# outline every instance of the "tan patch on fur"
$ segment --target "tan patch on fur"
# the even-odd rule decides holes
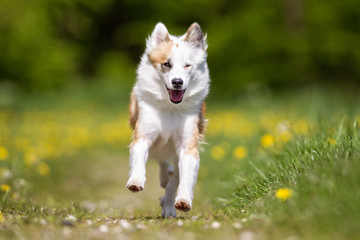
[[[186,152],[187,155],[190,155],[196,158],[200,157],[199,156],[198,145],[200,138],[199,128],[196,126],[194,126],[194,131],[192,135],[192,139],[189,139],[186,144],[187,149]]]
[[[196,158],[200,158],[199,157],[198,145],[200,138],[199,132],[197,127],[194,127],[194,131],[192,139],[188,140],[186,144],[187,149],[186,152],[187,155],[190,155]]]
[[[135,143],[137,143],[141,137],[141,135],[138,129],[139,124],[136,123],[135,126],[133,133],[133,140],[131,144],[132,147]]]
[[[148,57],[150,61],[154,66],[158,66],[158,65],[168,61],[168,57],[171,51],[172,46],[174,45],[173,41],[169,40],[170,41],[164,41],[159,44],[155,49],[148,54]]]
[[[203,140],[203,134],[205,130],[206,125],[206,121],[204,118],[204,117],[206,110],[206,106],[205,102],[203,102],[199,113],[199,118],[197,123],[195,124],[198,125],[194,127],[194,131],[192,135],[194,137],[188,141],[186,144],[187,148],[186,154],[194,156],[196,158],[200,157],[199,156],[199,152],[198,147],[199,141]]]
[[[200,135],[204,134],[205,129],[207,121],[206,120],[204,117],[206,112],[206,104],[207,103],[203,102],[201,107],[201,111],[199,113],[199,120],[198,125],[199,133]]]
[[[133,140],[131,144],[132,145],[136,143],[141,137],[141,136],[138,129],[138,118],[139,112],[137,100],[136,96],[134,92],[132,92],[130,97],[129,112],[129,123],[131,127],[134,131],[133,132]]]
[[[186,152],[187,155],[190,155],[197,159],[199,158],[199,152],[197,148],[197,146],[193,146],[189,148]]]
[[[135,129],[136,123],[138,119],[138,106],[136,96],[134,92],[132,92],[130,97],[129,112],[129,123],[132,129]]]

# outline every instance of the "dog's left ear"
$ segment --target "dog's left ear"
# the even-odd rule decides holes
[[[194,22],[189,28],[187,32],[184,40],[190,42],[193,46],[204,49],[205,50],[207,49],[206,36],[207,35],[204,35],[198,23]]]

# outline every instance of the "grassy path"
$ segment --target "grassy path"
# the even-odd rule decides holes
[[[2,235],[10,239],[142,239],[145,235],[147,239],[200,239],[208,237],[220,237],[224,239],[232,239],[240,234],[242,225],[240,221],[233,226],[233,220],[219,219],[209,203],[211,196],[205,195],[200,183],[195,192],[194,209],[188,213],[178,212],[178,219],[163,220],[160,216],[161,210],[158,199],[162,195],[164,190],[159,186],[158,177],[158,167],[156,161],[149,161],[147,165],[147,180],[144,191],[134,194],[127,190],[125,186],[128,174],[128,161],[125,155],[104,156],[98,155],[85,160],[70,159],[54,167],[59,171],[47,183],[42,185],[43,192],[39,194],[32,194],[32,202],[41,203],[36,210],[27,205],[24,211],[4,216],[5,222],[1,227]],[[227,237],[223,237],[220,229],[226,229]]]
[[[302,92],[286,97],[252,97],[234,106],[227,104],[211,107],[207,115],[210,120],[206,135],[208,143],[201,154],[201,163],[192,210],[188,213],[180,213],[177,219],[162,219],[159,198],[165,191],[159,187],[157,162],[149,161],[147,165],[147,180],[144,191],[134,194],[127,190],[125,186],[128,176],[128,156],[127,149],[131,136],[126,112],[119,112],[119,105],[100,104],[93,96],[75,98],[59,97],[52,101],[43,96],[20,99],[13,107],[0,109],[0,239],[217,239],[360,239],[360,232],[358,226],[360,219],[359,199],[360,165],[360,113],[358,97],[343,99],[344,95],[334,97],[322,91],[316,91],[311,94]],[[291,196],[277,197],[279,189],[291,192]]]

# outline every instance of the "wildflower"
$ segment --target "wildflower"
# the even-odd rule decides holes
[[[0,161],[5,160],[8,158],[8,151],[4,146],[0,146]]]
[[[5,192],[9,192],[11,188],[10,186],[6,184],[2,184],[0,187],[1,191]]]
[[[309,125],[308,121],[304,119],[299,119],[301,120],[296,121],[293,126],[293,131],[294,129],[295,133],[303,135],[307,135],[309,132]]]
[[[20,189],[24,187],[27,183],[25,179],[21,178],[17,178],[19,179],[15,179],[13,182],[15,188]]]
[[[12,173],[9,169],[5,168],[0,168],[0,178],[2,179],[6,179],[11,177],[12,175]]]
[[[292,134],[288,131],[284,131],[280,133],[280,138],[282,142],[287,142],[291,140],[292,136]]]
[[[287,188],[281,188],[277,190],[276,193],[276,198],[280,199],[280,200],[284,201],[291,197],[292,193],[292,190],[291,190]]]
[[[216,146],[211,149],[210,153],[213,159],[217,160],[221,160],[225,155],[226,153],[223,147],[221,146]]]
[[[0,223],[3,223],[4,222],[4,218],[2,212],[0,210]]]
[[[246,157],[247,156],[247,152],[246,148],[242,146],[239,146],[235,148],[233,152],[233,155],[235,159],[242,159]]]
[[[43,176],[49,175],[50,171],[50,167],[45,163],[40,163],[37,168],[38,173]]]
[[[335,139],[331,138],[330,138],[326,141],[331,145],[336,145],[336,143],[337,143]]]
[[[274,136],[270,134],[265,134],[267,135],[262,136],[261,141],[261,145],[265,148],[269,148],[273,146],[274,144]]]
[[[24,161],[26,166],[30,166],[34,165],[35,161],[36,163],[38,159],[38,156],[32,151],[28,152],[27,151],[24,155]]]

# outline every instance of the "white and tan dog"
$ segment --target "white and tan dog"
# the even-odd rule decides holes
[[[204,118],[205,108],[204,100],[208,93],[210,81],[208,67],[206,62],[207,54],[207,48],[206,37],[197,23],[193,23],[185,35],[178,37],[170,35],[164,24],[158,23],[153,32],[146,42],[146,50],[142,57],[141,62],[137,70],[137,80],[131,95],[130,110],[130,125],[134,130],[130,153],[130,177],[127,183],[127,188],[133,192],[144,190],[145,176],[145,165],[148,157],[156,158],[160,166],[160,185],[165,189],[165,194],[160,200],[163,217],[176,217],[176,209],[188,212],[192,207],[193,189],[196,182],[199,165],[199,155],[198,146],[203,134],[206,122]]]

